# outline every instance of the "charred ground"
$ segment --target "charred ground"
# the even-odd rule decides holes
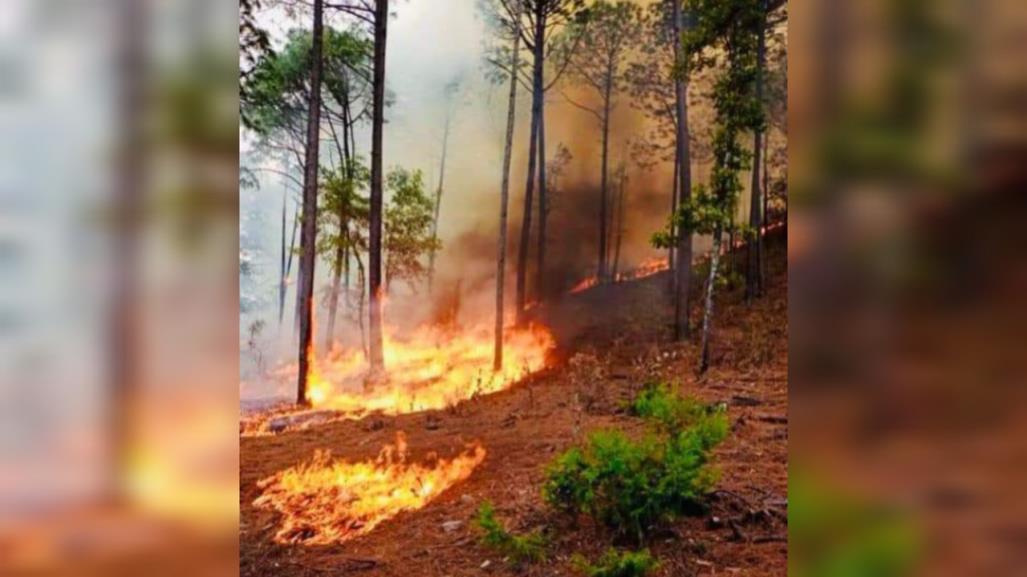
[[[246,577],[356,574],[374,576],[554,575],[575,573],[568,560],[576,552],[594,560],[615,540],[602,529],[585,522],[574,524],[544,507],[540,494],[545,466],[558,454],[583,439],[589,431],[610,427],[641,433],[644,423],[626,412],[623,405],[649,381],[679,382],[683,393],[727,406],[732,432],[715,453],[722,475],[707,515],[680,520],[647,544],[662,564],[656,575],[671,576],[728,573],[738,575],[784,575],[787,571],[787,275],[784,237],[769,240],[768,294],[747,307],[741,286],[718,293],[713,367],[701,381],[695,377],[696,346],[671,342],[666,273],[570,295],[538,311],[555,333],[559,344],[555,366],[501,393],[468,401],[448,410],[332,423],[276,436],[241,438],[240,499],[240,573]],[[331,450],[334,456],[355,460],[370,459],[399,432],[406,431],[412,458],[419,459],[432,452],[451,457],[472,441],[480,441],[488,451],[485,461],[464,481],[421,510],[402,514],[364,536],[339,546],[279,545],[272,540],[279,520],[276,513],[252,507],[259,494],[258,480],[310,459],[316,450]],[[516,571],[494,552],[480,545],[472,520],[479,505],[488,499],[511,530],[554,528],[548,561]],[[698,303],[693,303],[693,322],[700,318]],[[734,255],[739,267],[744,264],[744,252]]]

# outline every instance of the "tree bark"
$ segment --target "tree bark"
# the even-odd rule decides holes
[[[287,212],[287,200],[288,196],[287,192],[283,192],[283,201],[281,231],[281,255],[279,285],[279,326],[282,324],[287,286],[286,257],[287,258],[286,232]]]
[[[753,133],[753,152],[750,200],[750,228],[754,235],[749,237],[747,245],[748,264],[746,272],[746,302],[750,304],[753,299],[761,295],[762,289],[760,285],[760,265],[762,244],[760,240],[762,223],[761,206],[761,161],[763,129],[759,126]],[[766,30],[766,0],[761,1],[762,16],[759,25],[757,52],[756,97],[758,103],[763,107]]]
[[[763,184],[762,213],[763,227],[769,227],[769,197],[770,193],[769,180],[769,131],[764,133],[763,138]],[[758,237],[759,249],[759,284],[761,292],[766,291],[766,254],[765,235],[762,230]]]
[[[436,258],[436,250],[433,243],[437,242],[438,234],[438,225],[446,164],[451,122],[451,112],[447,109],[446,113],[441,156],[439,180],[437,187],[435,198],[432,231],[433,246],[430,251],[429,256],[429,260],[428,283],[429,293],[432,292]]]
[[[625,215],[624,202],[625,190],[626,170],[622,169],[619,180],[618,191],[616,225],[616,239],[615,244],[612,274],[614,279],[617,279],[619,268],[621,253],[621,249],[624,231],[624,219]]]
[[[119,5],[117,58],[122,67],[117,94],[119,118],[118,134],[121,139],[113,197],[117,210],[114,226],[113,284],[107,321],[110,340],[107,358],[110,382],[109,428],[105,431],[110,451],[105,480],[105,497],[114,505],[129,505],[131,496],[125,482],[132,474],[135,424],[133,414],[138,408],[138,396],[141,389],[139,363],[141,349],[139,320],[141,259],[139,246],[147,170],[147,155],[145,151],[145,82],[148,10],[146,3],[124,0]]]
[[[299,206],[294,216],[292,230],[290,236],[290,240],[288,254],[288,258],[283,283],[287,283],[288,279],[291,275],[292,266],[296,243],[296,236],[300,219]],[[298,330],[298,326],[299,308],[297,299],[297,305],[294,311],[294,330]],[[280,324],[284,313],[284,301],[286,294],[282,295],[283,300],[279,312],[279,316]],[[297,287],[300,285],[297,280]],[[285,293],[287,293],[287,285]]]
[[[374,55],[371,172],[369,250],[369,346],[372,373],[381,373],[384,369],[382,326],[382,263],[383,151],[384,105],[387,26],[389,12],[388,8],[389,0],[376,0],[374,23]]]
[[[714,309],[713,299],[718,266],[720,258],[722,231],[719,226],[714,233],[714,239],[707,282],[704,306],[704,312],[701,342],[701,359],[699,373],[703,374],[708,370],[710,359],[710,334]]]
[[[496,301],[494,337],[494,357],[493,368],[496,372],[502,369],[503,359],[504,305],[505,271],[507,235],[508,206],[510,182],[510,173],[515,123],[516,93],[518,77],[520,40],[520,0],[515,0],[517,6],[516,10],[514,38],[510,68],[511,72],[504,151],[501,186],[499,234],[497,250]]]
[[[676,235],[677,227],[677,223],[673,217],[677,210],[679,193],[679,180],[680,162],[679,151],[675,145],[672,192],[670,211],[671,218],[670,223],[670,231],[672,239]],[[669,278],[668,286],[671,295],[676,294],[677,278],[675,273],[677,264],[676,245],[671,245],[668,250]]]
[[[526,187],[522,217],[520,241],[518,255],[516,289],[516,311],[518,324],[523,323],[526,301],[526,287],[527,263],[529,256],[530,233],[534,198],[534,188],[537,166],[537,151],[543,84],[544,37],[545,23],[541,13],[543,3],[539,2],[535,17],[535,41],[533,53],[533,72],[531,130],[529,144],[529,158]]]
[[[307,383],[312,351],[313,325],[313,291],[315,266],[316,238],[318,162],[321,102],[322,45],[323,29],[323,0],[314,0],[311,62],[311,84],[308,99],[308,120],[304,169],[303,211],[302,217],[300,274],[301,280],[300,293],[301,297],[298,384],[297,393],[297,405],[307,405]]]
[[[675,32],[674,36],[678,44],[676,53],[677,69],[681,72],[675,83],[675,96],[677,116],[677,129],[676,142],[680,168],[678,172],[679,206],[687,205],[691,198],[691,178],[689,128],[688,117],[686,56],[681,45],[681,37],[685,27],[680,0],[672,0]],[[692,257],[692,231],[678,229],[677,238],[677,268],[676,273],[674,340],[687,339],[690,335],[689,309],[690,299],[690,284]]]
[[[610,106],[612,87],[612,70],[608,70],[603,94],[602,135],[601,178],[600,196],[599,259],[597,270],[597,281],[601,283],[608,281],[609,274],[608,267],[608,153],[609,138]]]
[[[331,350],[334,334],[342,276],[344,266],[348,267],[347,258],[349,224],[348,220],[349,196],[340,199],[337,216],[339,224],[339,237],[340,241],[337,247],[333,269],[333,278],[324,348],[326,352]],[[352,180],[351,152],[349,148],[349,133],[351,129],[348,118],[349,97],[348,90],[344,88],[343,97],[343,137],[341,147],[341,160],[346,178]]]
[[[539,201],[539,221],[537,245],[537,260],[535,290],[535,298],[539,301],[545,300],[546,292],[546,278],[545,261],[547,226],[547,206],[548,200],[547,189],[545,130],[545,96],[543,92],[540,101],[538,157]]]

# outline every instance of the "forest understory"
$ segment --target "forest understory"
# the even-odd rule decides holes
[[[583,518],[575,522],[545,507],[541,494],[547,463],[595,430],[614,427],[639,436],[646,426],[625,407],[648,382],[677,383],[682,394],[725,406],[731,431],[714,453],[721,475],[703,515],[682,518],[649,536],[645,544],[660,564],[652,575],[784,575],[787,571],[787,457],[788,435],[787,358],[787,267],[784,235],[767,241],[767,294],[747,306],[743,286],[730,287],[718,293],[711,368],[702,378],[696,378],[697,344],[672,342],[668,273],[594,288],[536,310],[557,337],[553,366],[500,393],[479,397],[445,410],[332,422],[302,430],[240,439],[240,574],[247,577],[360,574],[369,576],[574,575],[573,554],[596,560],[609,546],[627,546],[606,529]],[[311,459],[316,451],[329,450],[334,458],[372,460],[383,446],[395,440],[398,431],[405,432],[412,460],[434,452],[444,459],[459,453],[471,442],[480,442],[488,454],[471,475],[419,510],[401,513],[363,536],[335,545],[281,544],[274,540],[282,518],[277,512],[253,506],[262,493],[259,481]],[[549,528],[546,560],[517,567],[480,543],[480,532],[473,521],[480,504],[490,501],[508,529],[515,532]],[[729,259],[734,270],[743,270],[744,247]],[[702,320],[698,301],[692,303],[692,324]],[[693,286],[700,286],[700,276],[693,270]]]

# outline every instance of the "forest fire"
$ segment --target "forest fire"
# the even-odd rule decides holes
[[[502,370],[497,373],[492,369],[494,344],[492,330],[483,326],[471,330],[455,333],[432,327],[421,328],[408,337],[386,336],[384,350],[388,380],[370,387],[364,386],[368,368],[361,350],[334,350],[327,358],[316,361],[310,376],[308,396],[313,407],[341,412],[356,418],[374,412],[390,415],[445,408],[478,395],[493,393],[507,388],[519,380],[545,367],[547,355],[555,345],[552,335],[544,326],[532,326],[507,330],[504,341],[504,362]]]
[[[633,280],[647,277],[664,271],[669,270],[669,261],[665,256],[664,258],[650,257],[642,262],[640,265],[631,271],[624,273],[618,275],[618,280]]]
[[[320,545],[344,542],[368,533],[381,523],[403,512],[421,509],[450,487],[467,478],[484,459],[487,451],[478,443],[450,460],[430,455],[424,463],[409,464],[406,460],[407,447],[404,434],[400,432],[394,445],[386,445],[376,459],[360,462],[333,461],[328,452],[317,452],[311,461],[280,472],[258,483],[264,493],[252,503],[255,507],[275,510],[283,516],[281,528],[275,535],[275,542]]]
[[[669,262],[667,258],[662,258],[652,257],[643,261],[639,266],[632,270],[624,273],[619,273],[615,276],[617,282],[644,278],[664,271],[669,270]],[[569,291],[569,294],[577,294],[592,288],[598,284],[598,278],[593,275],[582,280]]]
[[[575,294],[583,292],[597,285],[598,283],[598,278],[595,276],[591,276],[582,280],[569,291],[569,294]]]

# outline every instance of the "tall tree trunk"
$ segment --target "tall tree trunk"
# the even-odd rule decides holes
[[[608,70],[605,84],[602,123],[602,143],[601,166],[600,209],[599,216],[600,222],[599,231],[600,235],[599,242],[599,260],[597,270],[597,282],[606,282],[609,276],[608,265],[608,160],[610,113],[610,109],[612,86],[612,70]]]
[[[313,18],[311,83],[308,99],[308,120],[304,169],[304,182],[301,242],[301,284],[299,288],[301,297],[298,382],[297,393],[297,404],[307,405],[307,381],[312,351],[313,325],[313,292],[315,265],[316,239],[318,158],[321,102],[322,49],[323,25],[323,0],[314,0],[314,13]]]
[[[139,353],[139,273],[140,269],[139,246],[147,156],[144,150],[145,72],[147,37],[145,24],[149,17],[146,3],[129,0],[120,3],[118,27],[120,41],[117,46],[122,81],[118,87],[120,152],[113,195],[118,211],[115,221],[114,249],[115,253],[114,282],[111,295],[109,325],[110,345],[108,363],[110,382],[110,417],[107,441],[110,449],[105,491],[110,503],[117,505],[127,504],[129,495],[125,483],[131,473],[135,423],[132,417],[140,388]]]
[[[359,295],[357,316],[361,337],[361,346],[365,360],[369,359],[369,355],[365,323],[364,321],[366,293],[365,289],[367,276],[363,262],[358,253],[354,253],[358,268],[358,280],[359,290],[357,291]]]
[[[328,317],[326,328],[324,346],[325,352],[330,351],[333,340],[339,296],[341,292],[341,288],[343,260],[345,251],[342,247],[337,247],[332,269],[332,283],[329,298],[329,304]]]
[[[288,252],[288,258],[284,277],[283,281],[286,285],[286,294],[288,280],[291,275],[292,264],[295,252],[297,231],[299,227],[300,217],[299,207],[297,205],[293,220],[292,231],[290,235],[290,240]],[[297,306],[294,312],[294,330],[298,330],[298,323],[299,309],[297,300]],[[279,320],[281,325],[282,318],[284,314],[284,300],[286,295],[283,293],[281,305],[279,312]],[[297,287],[300,285],[297,281]]]
[[[435,197],[433,221],[432,226],[432,235],[433,245],[429,254],[429,260],[428,283],[429,293],[432,291],[436,258],[436,250],[434,246],[438,238],[438,225],[443,188],[447,156],[451,122],[451,112],[447,110],[445,119],[439,179]]]
[[[283,191],[283,201],[281,231],[281,255],[279,285],[279,327],[283,318],[284,304],[286,296],[287,284],[286,257],[287,259],[286,230],[287,204],[288,193]]]
[[[537,259],[535,293],[536,300],[543,301],[546,295],[546,276],[545,261],[547,226],[547,209],[548,197],[546,167],[545,122],[545,95],[543,92],[540,103],[538,156],[539,202],[539,221],[537,245]]]
[[[349,225],[349,196],[340,199],[337,216],[339,227],[339,243],[337,247],[333,269],[333,276],[332,287],[329,304],[329,309],[324,348],[326,352],[331,350],[335,329],[335,325],[341,288],[341,279],[347,256]],[[347,112],[349,99],[348,90],[344,88],[343,95],[343,137],[340,151],[340,155],[344,173],[347,179],[352,179],[351,152],[349,148],[349,131],[348,116]],[[336,145],[340,146],[337,138]]]
[[[624,225],[625,211],[624,206],[625,198],[625,190],[626,170],[622,168],[619,178],[617,206],[616,229],[616,239],[615,244],[612,275],[614,279],[617,279],[619,268],[621,253],[621,249],[624,231]]]
[[[677,227],[677,223],[673,217],[677,211],[679,192],[679,177],[680,163],[679,152],[675,144],[672,191],[670,211],[671,218],[669,228],[672,239],[676,235]],[[669,294],[673,297],[676,293],[677,278],[676,271],[677,263],[676,244],[672,244],[668,249],[668,271],[669,269],[668,286]]]
[[[770,191],[769,184],[769,130],[763,134],[763,168],[762,175],[763,179],[762,212],[763,228],[769,227],[769,210],[768,212]],[[761,230],[758,236],[759,250],[759,284],[761,293],[766,290],[766,257],[765,234]]]
[[[710,264],[704,303],[704,313],[701,340],[701,359],[699,373],[703,374],[708,370],[710,359],[710,334],[714,310],[713,298],[720,257],[722,232],[719,225],[713,234],[713,247],[710,259]]]
[[[761,198],[763,194],[761,190],[761,161],[763,130],[761,126],[754,131],[753,138],[753,149],[752,172],[750,199],[750,219],[749,226],[755,236],[751,236],[747,244],[748,265],[746,272],[746,302],[750,303],[761,294],[760,279],[760,265],[762,244],[760,240],[762,223],[761,206]],[[766,0],[761,0],[761,7],[762,15],[759,22],[759,29],[757,49],[756,98],[762,109],[764,106],[764,78],[766,39],[766,15],[767,5]]]
[[[510,173],[515,122],[516,94],[519,70],[520,28],[521,5],[520,0],[515,0],[517,5],[515,20],[514,41],[510,66],[511,73],[508,106],[501,185],[500,216],[497,249],[496,301],[494,336],[494,356],[493,368],[496,372],[502,369],[503,361],[504,305],[505,271],[507,234],[508,205],[510,182]]]
[[[538,134],[542,107],[541,103],[542,95],[545,22],[541,15],[542,3],[537,3],[538,7],[535,16],[535,39],[533,64],[532,109],[527,178],[522,217],[520,241],[518,255],[516,286],[516,311],[518,324],[523,323],[526,300],[526,287],[527,265],[529,254],[530,233],[534,198],[534,189],[537,167],[537,156]]]
[[[673,4],[674,37],[677,41],[676,62],[676,69],[680,71],[675,83],[675,94],[677,121],[676,145],[680,168],[678,172],[678,202],[681,207],[691,200],[690,140],[688,117],[686,56],[680,42],[685,24],[680,0],[672,0]],[[690,334],[689,309],[690,301],[690,287],[692,256],[692,230],[677,230],[676,289],[674,299],[675,307],[674,336],[675,340],[687,339]]]
[[[374,22],[374,50],[372,134],[369,248],[369,344],[370,360],[373,376],[377,377],[384,369],[382,329],[382,265],[383,151],[384,105],[387,28],[389,13],[387,0],[376,0]]]

